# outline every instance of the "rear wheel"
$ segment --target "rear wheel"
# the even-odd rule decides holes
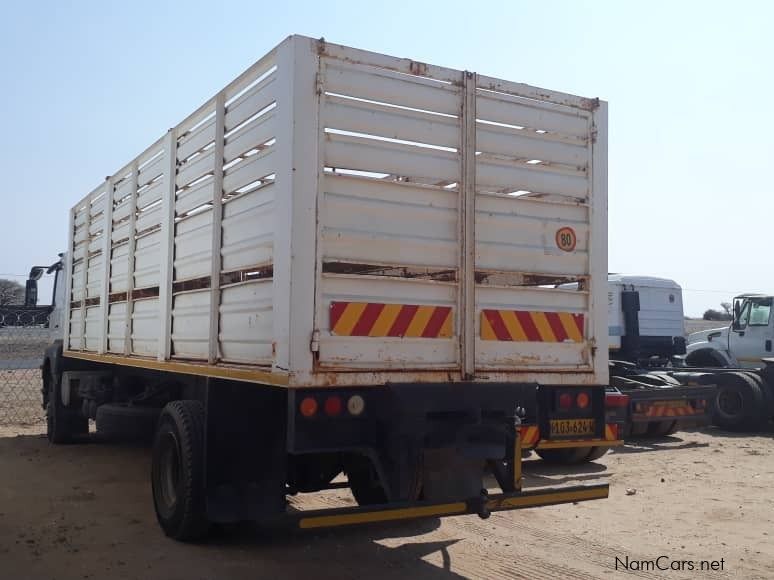
[[[78,410],[66,407],[62,402],[61,389],[61,376],[48,371],[43,378],[48,388],[48,395],[46,399],[46,413],[47,439],[54,444],[61,444],[73,442],[77,437],[88,434],[88,418],[83,417]]]
[[[677,431],[678,423],[675,419],[674,421],[656,422],[651,422],[647,424],[647,435],[653,437],[662,437],[670,435]]]
[[[757,382],[742,372],[728,372],[714,376],[718,386],[712,423],[724,429],[734,431],[755,431],[761,428],[767,419],[767,407],[763,392]]]
[[[193,541],[204,537],[210,528],[206,515],[204,479],[204,407],[199,401],[183,400],[168,403],[161,414],[154,439],[151,476],[154,505],[158,521],[166,535],[180,541]]]
[[[567,465],[568,464],[575,464],[590,461],[589,456],[596,448],[586,446],[582,447],[557,449],[535,449],[536,452],[539,457],[548,463]]]

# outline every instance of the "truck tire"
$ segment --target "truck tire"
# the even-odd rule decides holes
[[[762,390],[756,381],[742,372],[729,372],[715,375],[715,379],[718,385],[713,416],[713,424],[721,428],[731,431],[758,431],[768,419],[766,401]]]
[[[153,442],[151,479],[154,506],[158,521],[167,536],[180,541],[193,541],[203,538],[209,530],[210,524],[206,516],[204,477],[205,468],[204,459],[204,428],[205,418],[204,407],[199,401],[179,400],[167,404],[161,413]]]
[[[608,451],[610,447],[600,446],[592,447],[590,452],[584,461],[587,462],[592,462],[597,460],[604,456]]]
[[[97,432],[100,436],[110,440],[121,441],[131,441],[150,442],[153,438],[157,421],[161,412],[160,408],[111,403],[101,405],[97,408],[96,417],[96,424]]]
[[[647,423],[647,430],[646,434],[651,437],[663,437],[668,436],[677,431],[678,425],[678,421],[674,420],[672,421],[655,421]]]
[[[48,387],[48,395],[45,399],[46,403],[46,416],[47,438],[51,444],[62,444],[71,443],[79,437],[88,434],[88,418],[82,416],[78,409],[71,409],[63,406],[61,392],[61,375],[56,375],[51,372],[45,372],[44,381]]]
[[[594,448],[586,446],[586,447],[552,449],[536,449],[535,451],[539,457],[548,463],[564,465],[583,463],[587,461]]]
[[[351,492],[359,506],[375,505],[388,503],[388,498],[386,492],[379,481],[370,459],[361,455],[348,457],[344,466],[344,470],[347,476]],[[413,501],[420,498],[422,494],[422,469],[423,465],[420,454],[413,468],[411,487],[407,501]]]

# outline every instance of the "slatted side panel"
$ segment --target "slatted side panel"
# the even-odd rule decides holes
[[[240,288],[246,284],[260,284],[263,292],[272,285],[250,276],[272,264],[276,126],[276,68],[272,61],[268,61],[244,80],[238,91],[226,91],[219,122],[217,101],[191,121],[178,128],[174,253],[174,291],[172,308],[172,354],[177,357],[191,359],[207,359],[210,351],[211,315],[218,317],[218,357],[225,361],[270,364],[272,350],[245,347],[246,342],[271,343],[271,315],[265,311],[266,302],[255,304],[254,295],[258,290]],[[235,309],[261,322],[245,328],[243,322],[231,314]],[[219,309],[210,314],[210,301],[212,291],[218,292]],[[212,279],[213,259],[223,281]],[[223,123],[222,135],[218,135],[218,122]]]
[[[163,358],[166,353],[182,358],[270,365],[272,356],[272,269],[274,226],[274,199],[277,90],[277,73],[274,50],[227,87],[79,203],[73,210],[71,256],[71,304],[69,338],[70,348]],[[171,312],[160,302],[171,292]],[[162,336],[168,316],[170,333]],[[171,271],[164,265],[171,254]]]
[[[552,281],[588,280],[591,270],[589,251],[591,175],[591,113],[580,108],[479,88],[476,95],[476,270],[479,283],[476,288],[476,366],[480,369],[588,369],[592,363],[587,319],[591,314],[587,285],[582,283],[579,290],[554,289]],[[578,321],[583,328],[580,342],[566,333],[560,322],[565,319]],[[487,316],[491,316],[496,332],[490,326]]]
[[[317,327],[321,330],[319,363],[332,368],[455,368],[459,359],[456,330],[458,246],[458,200],[461,92],[458,86],[418,76],[397,73],[383,68],[358,65],[333,59],[321,59],[321,146],[324,168],[319,184],[319,258],[322,274],[318,282]],[[449,332],[424,332],[434,312],[437,318],[449,312],[448,322]],[[334,331],[335,310],[345,308],[351,306]],[[414,321],[409,314],[418,313]]]

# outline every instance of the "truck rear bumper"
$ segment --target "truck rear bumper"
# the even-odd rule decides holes
[[[595,484],[558,488],[544,488],[523,492],[504,493],[495,495],[485,495],[463,501],[442,503],[419,502],[363,507],[357,507],[296,512],[288,517],[287,522],[300,529],[314,529],[393,521],[419,519],[427,517],[442,517],[455,515],[476,514],[483,518],[488,517],[491,512],[513,510],[608,498],[609,492],[609,484]]]
[[[624,391],[630,398],[630,420],[635,423],[676,421],[683,423],[705,424],[710,422],[713,410],[713,403],[717,388],[713,385],[703,385],[666,388],[656,388],[652,390],[640,390]]]

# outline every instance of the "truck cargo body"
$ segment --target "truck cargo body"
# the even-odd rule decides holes
[[[237,519],[284,505],[284,497],[266,502],[265,485],[277,490],[319,488],[343,469],[352,479],[367,471],[394,502],[417,499],[414,471],[421,471],[423,497],[469,500],[479,462],[506,463],[513,474],[519,409],[539,396],[553,405],[568,388],[586,404],[559,409],[544,424],[561,438],[579,431],[604,439],[603,388],[608,379],[606,304],[606,103],[296,36],[289,38],[72,208],[70,215],[63,344],[48,357],[53,391],[62,390],[93,417],[108,392],[135,393],[123,403],[135,408],[150,400],[174,403],[175,398],[199,400],[205,416],[207,511],[214,519]],[[236,466],[247,436],[269,440],[261,461],[282,466],[258,484],[257,467]],[[439,474],[457,477],[463,483],[449,486]],[[170,414],[199,414],[197,405]],[[453,449],[466,449],[468,458],[455,457]],[[346,459],[359,453],[366,464]],[[575,290],[556,287],[575,282]]]

